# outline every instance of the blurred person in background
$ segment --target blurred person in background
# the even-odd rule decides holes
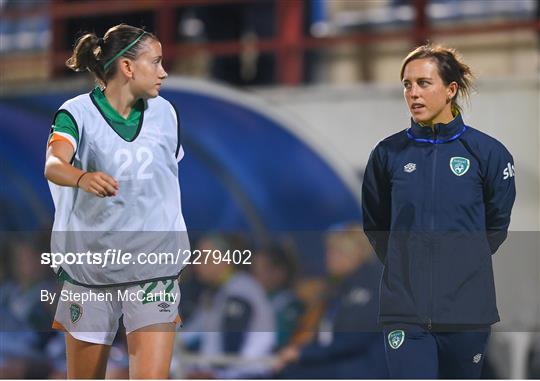
[[[527,373],[529,379],[540,379],[540,332],[536,331],[538,332],[533,333],[532,342],[528,356],[528,366]]]
[[[35,243],[26,236],[13,241],[8,249],[11,254],[11,268],[0,285],[0,315],[2,319],[0,334],[0,373],[6,377],[21,378],[40,378],[47,377],[49,372],[49,365],[44,355],[47,344],[56,334],[48,329],[54,312],[51,304],[40,302],[41,290],[55,291],[56,284],[48,279],[50,275],[48,267],[44,266],[40,263],[40,251]],[[6,277],[11,274],[11,278]]]
[[[54,291],[57,289],[55,282],[50,279],[51,271],[47,266],[41,264],[40,259],[40,250],[34,243],[26,241],[19,241],[14,243],[11,249],[12,257],[12,277],[11,281],[6,282],[1,297],[2,301],[12,312],[18,319],[26,322],[36,331],[47,331],[50,326],[50,320],[54,313],[53,308],[50,303],[41,303],[40,298],[41,290]]]
[[[211,65],[211,77],[219,81],[224,81],[233,85],[240,86],[268,85],[274,83],[275,79],[274,69],[275,65],[274,55],[258,51],[255,45],[257,41],[274,37],[276,26],[276,6],[274,2],[256,1],[236,4],[214,5],[210,7],[196,7],[196,13],[204,25],[204,35],[210,42],[233,41],[239,41],[242,45],[243,49],[240,55],[222,56],[213,57]],[[224,13],[228,17],[223,17]]]
[[[55,207],[52,247],[54,252],[67,253],[71,248],[61,243],[75,240],[77,250],[103,253],[115,249],[137,253],[161,250],[185,253],[189,248],[182,211],[177,165],[183,157],[179,118],[173,105],[159,95],[162,83],[168,76],[162,65],[163,54],[161,44],[156,36],[140,28],[121,24],[109,28],[102,39],[90,32],[79,38],[66,65],[74,71],[90,71],[98,84],[90,93],[80,95],[65,102],[56,113],[47,147],[45,170]],[[92,263],[62,263],[57,276],[63,281],[62,290],[80,296],[100,295],[83,304],[73,299],[59,299],[53,327],[66,332],[67,378],[104,378],[112,344],[122,316],[127,333],[130,378],[165,378],[169,376],[180,298],[178,276],[184,264],[180,261],[157,261],[151,265],[135,261],[100,266]]]
[[[276,350],[288,345],[295,332],[297,331],[299,319],[302,314],[304,309],[302,303],[297,296],[293,288],[295,284],[297,271],[297,264],[294,256],[283,248],[279,246],[275,245],[256,252],[253,263],[252,270],[253,275],[264,288],[273,307],[276,321]]]
[[[19,321],[4,308],[0,306],[0,315],[5,322],[2,323],[2,329],[0,333],[0,373],[0,378],[14,379],[33,378],[44,378],[48,376],[50,370],[46,362],[44,362],[40,352],[36,350],[38,339],[37,335],[27,326],[23,322]]]
[[[195,351],[204,358],[223,358],[229,356],[237,360],[237,364],[231,363],[211,364],[200,367],[193,367],[187,371],[187,378],[241,378],[264,377],[269,373],[268,365],[257,361],[266,358],[270,355],[275,344],[275,322],[272,307],[261,285],[246,271],[239,270],[232,261],[225,256],[227,252],[231,253],[239,248],[231,242],[239,243],[237,237],[233,237],[230,242],[223,235],[210,235],[201,238],[192,256],[192,266],[199,280],[208,286],[207,292],[201,296],[198,307],[193,313],[190,320],[186,322],[181,338],[188,349]],[[197,250],[202,253],[200,260],[196,262]],[[208,252],[212,253],[207,261],[205,257]]]
[[[428,44],[412,50],[403,61],[400,74],[406,103],[411,115],[410,127],[381,141],[372,152],[365,171],[363,185],[363,214],[365,231],[384,267],[381,287],[380,320],[384,324],[386,353],[391,378],[480,378],[485,351],[492,324],[499,322],[491,257],[506,238],[515,196],[515,175],[513,157],[499,141],[465,124],[457,101],[459,96],[467,98],[472,86],[472,71],[451,48]]]
[[[365,378],[378,379],[387,377],[387,372],[384,351],[383,335],[377,324],[378,291],[381,267],[372,252],[370,245],[359,224],[349,223],[332,228],[325,236],[325,261],[328,274],[328,287],[325,297],[325,305],[317,335],[312,341],[302,346],[292,345],[283,348],[278,354],[274,368],[282,378],[342,378],[351,379]]]

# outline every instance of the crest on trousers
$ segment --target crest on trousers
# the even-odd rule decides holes
[[[80,319],[82,315],[82,307],[77,304],[73,303],[70,306],[70,315],[72,323],[77,323]]]
[[[405,332],[402,330],[393,330],[395,331],[391,331],[388,335],[388,342],[389,346],[393,349],[397,349],[403,344],[405,337]]]
[[[461,176],[465,174],[469,169],[470,165],[470,160],[466,158],[460,157],[452,157],[450,160],[450,168],[453,173],[457,176]]]

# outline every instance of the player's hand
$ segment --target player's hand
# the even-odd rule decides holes
[[[119,189],[119,186],[116,180],[110,176],[102,172],[86,172],[80,179],[79,183],[79,187],[87,192],[95,195],[102,198],[112,196],[116,196]]]

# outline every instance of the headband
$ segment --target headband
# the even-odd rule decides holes
[[[123,49],[119,51],[116,55],[107,61],[104,65],[104,70],[107,71],[110,66],[115,60],[121,56],[138,42],[147,32],[143,31],[138,37]]]

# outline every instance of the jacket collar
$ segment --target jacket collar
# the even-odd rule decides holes
[[[467,129],[467,126],[463,122],[460,112],[448,124],[438,123],[432,127],[424,126],[416,122],[411,118],[411,126],[406,131],[408,138],[419,142],[424,142],[434,144],[440,144],[452,141],[460,137]]]

